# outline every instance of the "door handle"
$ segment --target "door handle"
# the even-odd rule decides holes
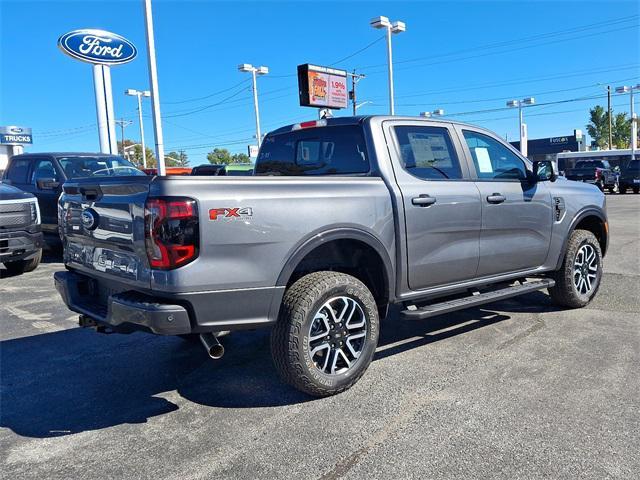
[[[490,203],[494,204],[498,204],[502,203],[506,200],[505,196],[499,193],[494,193],[486,197],[487,201]]]
[[[432,197],[427,194],[422,194],[417,197],[412,198],[412,204],[418,206],[423,207],[427,207],[436,203],[436,198]]]

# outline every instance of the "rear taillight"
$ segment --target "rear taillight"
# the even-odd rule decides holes
[[[597,180],[601,178],[602,172],[600,169],[596,168],[595,173],[595,180]]]
[[[184,265],[194,260],[198,256],[199,244],[197,203],[193,199],[185,198],[166,197],[164,198],[149,198],[145,205],[145,242],[147,255],[151,267],[157,269],[173,269]]]

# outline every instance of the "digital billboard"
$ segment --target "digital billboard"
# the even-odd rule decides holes
[[[298,78],[300,102],[300,106],[307,106],[319,108],[341,109],[348,107],[347,75],[346,71],[308,64],[298,65]]]

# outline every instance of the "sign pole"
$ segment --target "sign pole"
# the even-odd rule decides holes
[[[111,153],[110,148],[109,135],[108,128],[109,130],[106,104],[105,87],[103,73],[103,65],[97,64],[93,64],[93,73],[95,100],[100,147],[101,153]]]
[[[144,6],[148,60],[152,108],[152,115],[154,130],[156,152],[157,170],[158,175],[165,176],[166,174],[162,128],[160,108],[159,90],[158,86],[154,36],[151,0],[144,0]]]

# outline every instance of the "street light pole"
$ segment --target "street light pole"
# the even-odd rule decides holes
[[[144,134],[144,130],[142,110],[142,97],[150,97],[151,95],[150,91],[142,91],[134,89],[129,89],[125,91],[125,95],[133,96],[137,97],[138,108],[139,122],[141,142],[142,154],[142,158],[143,168],[147,169],[146,158],[146,150]]]
[[[388,66],[388,79],[389,97],[390,115],[395,115],[394,100],[393,64],[392,57],[392,50],[391,35],[406,31],[406,25],[403,21],[398,21],[391,23],[387,16],[380,16],[371,20],[370,24],[373,28],[380,29],[385,28],[386,31]]]
[[[250,64],[241,64],[238,66],[238,70],[244,72],[250,72],[252,75],[252,88],[253,94],[256,129],[257,146],[260,147],[262,138],[261,136],[260,123],[259,109],[257,87],[257,75],[265,75],[269,73],[268,67],[264,66],[256,67]]]
[[[520,151],[525,158],[528,154],[528,136],[526,130],[526,125],[523,118],[523,106],[527,105],[531,105],[535,104],[535,97],[528,97],[521,100],[511,100],[506,103],[507,107],[513,108],[514,107],[518,107],[519,113],[519,133]]]
[[[153,21],[151,4],[151,0],[144,0],[144,8],[146,31],[146,37],[148,57],[148,63],[150,84],[152,107],[152,115],[153,121],[156,152],[157,174],[161,176],[166,176],[166,171],[164,157],[164,150],[160,106],[159,90],[158,85],[154,35],[153,28]],[[143,152],[143,157],[145,156],[145,152]]]
[[[640,84],[633,86],[626,86],[616,87],[615,91],[620,94],[625,93],[630,93],[630,106],[631,128],[631,137],[630,142],[631,156],[631,160],[635,160],[635,152],[637,149],[637,119],[635,118],[634,103],[634,90],[640,90]]]

